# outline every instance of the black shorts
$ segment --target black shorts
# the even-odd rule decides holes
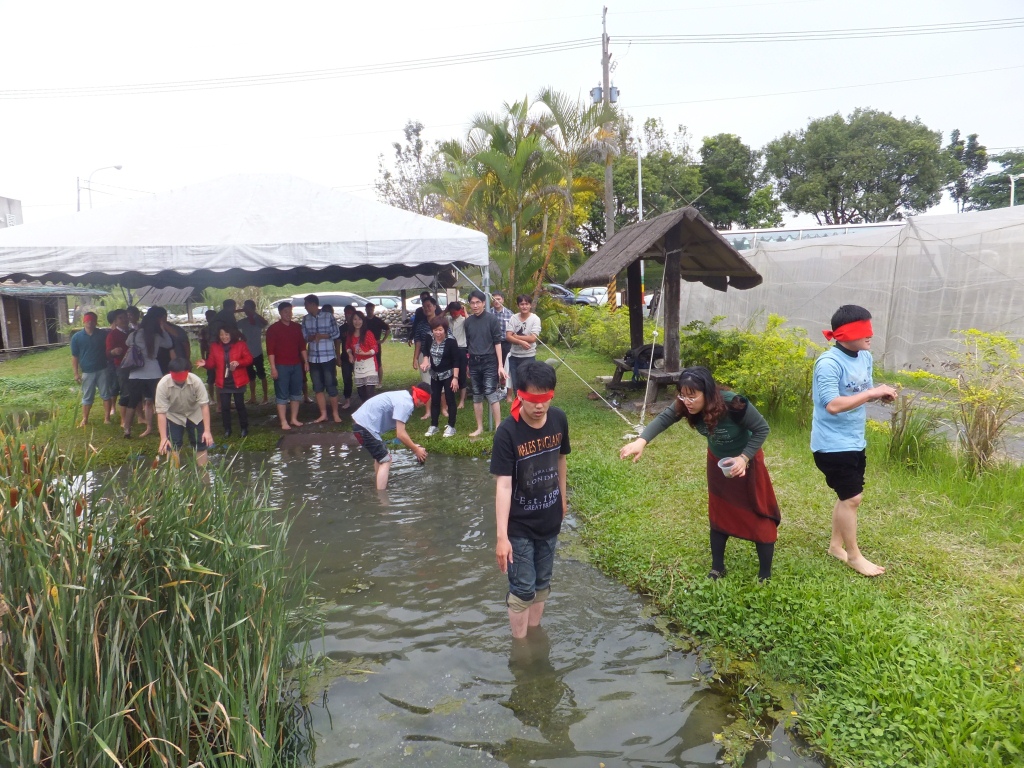
[[[203,452],[207,450],[209,446],[201,439],[205,428],[203,420],[196,424],[187,420],[185,425],[180,425],[174,422],[168,420],[167,425],[167,433],[170,441],[175,450],[180,450],[183,444],[186,434],[192,447],[197,452]]]
[[[129,394],[127,408],[136,408],[145,400],[154,400],[156,389],[159,379],[129,379]]]
[[[864,481],[866,466],[866,450],[858,451],[828,452],[813,452],[816,467],[824,474],[828,486],[836,492],[840,501],[844,501],[862,493],[864,488]]]
[[[255,379],[266,380],[266,375],[264,359],[264,355],[260,355],[253,358],[253,362],[249,365],[247,369],[250,381],[255,381]]]
[[[357,423],[353,423],[353,432],[356,439],[359,444],[368,451],[373,459],[379,463],[385,463],[391,460],[391,455],[385,444],[368,430]]]

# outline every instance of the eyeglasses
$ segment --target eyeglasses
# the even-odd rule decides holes
[[[693,403],[697,401],[703,394],[698,394],[691,396],[685,396],[680,394],[677,395],[677,399],[685,403]]]

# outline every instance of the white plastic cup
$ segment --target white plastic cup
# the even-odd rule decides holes
[[[718,466],[726,477],[731,477],[732,469],[735,463],[735,458],[727,457],[717,461]]]

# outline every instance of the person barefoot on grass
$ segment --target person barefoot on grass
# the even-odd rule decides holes
[[[529,628],[539,627],[549,593],[558,534],[567,511],[567,456],[570,452],[569,430],[566,415],[561,409],[550,406],[556,383],[556,371],[545,363],[531,362],[519,367],[519,388],[509,416],[498,427],[494,435],[490,471],[496,478],[496,559],[498,568],[508,576],[509,586],[506,602],[512,636],[518,639],[526,637]]]
[[[469,305],[472,313],[464,323],[469,355],[470,380],[472,385],[473,405],[477,428],[468,437],[479,437],[483,431],[483,402],[488,401],[495,426],[501,421],[499,384],[505,377],[501,344],[504,339],[502,322],[497,315],[486,311],[486,296],[482,291],[474,290],[470,295]]]
[[[419,462],[424,464],[428,455],[426,450],[412,440],[405,428],[416,407],[425,406],[430,402],[430,392],[423,384],[416,384],[410,390],[390,391],[376,395],[365,402],[353,414],[353,434],[360,445],[364,447],[374,460],[374,469],[377,491],[387,489],[392,457],[381,437],[383,433],[395,430],[397,439],[413,452]]]
[[[864,576],[873,577],[884,573],[886,569],[864,558],[857,544],[857,514],[862,499],[866,462],[866,403],[878,400],[892,402],[898,393],[889,385],[873,386],[873,359],[869,350],[873,334],[870,311],[857,305],[843,305],[836,311],[831,320],[832,330],[822,332],[828,340],[837,342],[817,359],[814,365],[812,390],[813,412],[810,444],[816,466],[824,474],[827,484],[839,496],[832,513],[832,528],[829,553]]]
[[[329,401],[334,422],[340,423],[336,364],[338,355],[334,342],[340,337],[339,328],[333,313],[324,312],[320,306],[318,295],[310,294],[305,297],[304,304],[307,314],[303,317],[302,326],[304,337],[308,344],[308,364],[310,377],[320,415],[313,423],[327,422],[328,416],[327,406]]]
[[[266,352],[274,385],[276,406],[280,423],[281,429],[286,430],[304,425],[298,419],[298,410],[303,397],[302,388],[308,368],[306,342],[300,325],[292,321],[293,305],[286,301],[278,305],[280,320],[271,325],[266,332]]]

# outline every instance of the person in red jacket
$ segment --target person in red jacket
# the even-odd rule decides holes
[[[247,370],[253,359],[246,342],[235,325],[221,325],[218,330],[217,337],[210,345],[209,357],[201,364],[206,368],[215,371],[217,389],[220,395],[221,413],[225,437],[231,437],[231,401],[233,397],[239,419],[240,435],[244,438],[248,433],[248,417],[245,401],[245,391],[249,381]]]

